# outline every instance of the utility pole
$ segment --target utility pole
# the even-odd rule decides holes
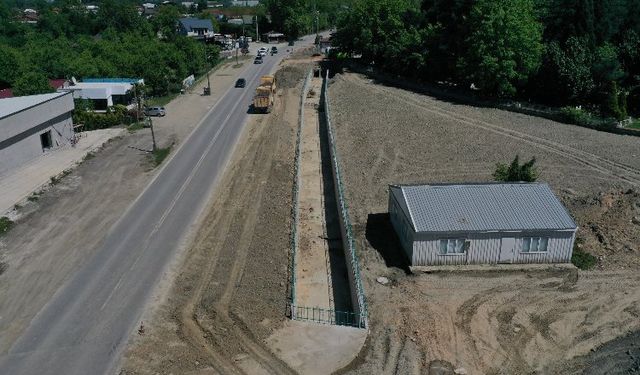
[[[207,52],[206,46],[206,42],[205,41],[204,46],[205,68],[207,72],[206,71],[207,77],[207,87],[204,93],[204,95],[210,95],[210,85],[209,68]]]
[[[155,137],[152,120],[151,117],[147,116],[148,121],[149,121],[152,138],[152,148],[154,152],[156,151],[157,147]]]
[[[258,16],[256,13],[256,38],[255,42],[258,42],[260,40],[258,30]]]

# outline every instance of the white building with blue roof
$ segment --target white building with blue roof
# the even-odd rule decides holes
[[[466,184],[390,185],[389,190],[389,207],[390,219],[402,246],[412,266],[425,266],[511,263],[569,263],[571,259],[577,226],[565,208],[547,185],[543,183],[486,183],[482,184]]]

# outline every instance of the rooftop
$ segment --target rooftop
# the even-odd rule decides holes
[[[205,29],[213,31],[213,25],[211,19],[185,18],[180,18],[179,21],[186,30],[190,31],[194,29]]]
[[[488,183],[487,184],[437,185],[392,185],[390,188],[409,217],[416,232],[524,231],[547,230],[571,230],[576,228],[576,224],[546,183]]]
[[[55,92],[57,93],[24,96],[0,99],[0,119],[22,111],[48,101],[67,94],[65,93]]]

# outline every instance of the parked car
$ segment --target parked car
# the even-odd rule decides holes
[[[244,88],[246,85],[246,80],[244,78],[240,78],[236,81],[235,86],[237,88]]]
[[[166,115],[166,111],[164,107],[146,107],[144,113],[148,116],[159,116],[161,117]]]
[[[254,64],[262,64],[263,62],[262,56],[257,56],[254,61]]]

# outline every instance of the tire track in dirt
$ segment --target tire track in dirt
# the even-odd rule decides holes
[[[479,128],[518,140],[571,159],[580,164],[586,165],[592,169],[601,173],[618,179],[636,186],[640,186],[640,170],[622,163],[616,162],[594,154],[583,151],[546,139],[515,130],[506,128],[483,121],[475,119],[441,108],[435,108],[430,106],[408,94],[401,91],[378,86],[370,85],[351,75],[348,74],[343,76],[346,81],[365,87],[382,94],[387,94],[397,99],[402,98],[403,102],[425,111],[448,118]],[[615,173],[611,168],[619,170]]]
[[[234,220],[225,220],[224,215],[217,215],[215,219],[205,224],[210,228],[202,235],[203,241],[196,246],[212,246],[204,242],[211,237],[218,238],[212,247],[215,251],[193,293],[181,311],[180,320],[184,328],[183,337],[192,344],[194,349],[199,349],[202,355],[209,358],[217,371],[222,374],[230,374],[247,373],[240,365],[231,359],[227,344],[232,340],[254,360],[260,368],[272,374],[295,374],[290,368],[252,335],[245,322],[231,311],[231,300],[233,292],[241,280],[252,240],[252,233],[257,223],[261,206],[250,202],[261,202],[265,187],[264,181],[268,178],[274,160],[273,153],[263,152],[268,148],[278,148],[279,138],[263,137],[273,123],[258,126],[258,133],[254,136],[262,140],[244,157],[246,165],[252,165],[257,174],[251,174],[235,179],[230,190],[237,196],[236,200],[242,204],[252,206],[246,212],[239,210],[234,214]],[[225,247],[227,241],[232,235],[232,224],[239,225],[242,229],[234,246]],[[231,250],[232,264],[230,269],[218,272],[221,265],[220,261],[226,257],[225,249]],[[225,335],[218,335],[215,330],[219,327],[225,327]],[[202,302],[206,299],[214,299],[213,305]],[[207,312],[207,307],[214,310]]]

